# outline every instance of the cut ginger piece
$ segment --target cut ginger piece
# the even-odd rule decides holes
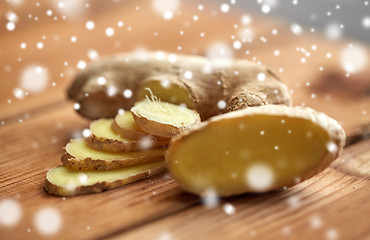
[[[211,192],[221,196],[229,196],[251,192],[263,192],[280,189],[291,186],[309,178],[327,167],[342,151],[345,140],[345,133],[341,126],[334,120],[322,113],[318,113],[311,109],[300,107],[289,107],[281,105],[267,105],[237,111],[214,117],[188,132],[173,139],[166,155],[167,167],[173,178],[186,190],[196,194],[203,195]]]
[[[61,159],[64,166],[77,170],[109,170],[152,162],[159,161],[164,159],[165,149],[161,148],[140,151],[130,152],[122,152],[118,153],[102,151],[97,150],[88,146],[84,140],[85,139],[75,139],[77,140],[72,140],[67,144],[65,148],[66,152]]]
[[[90,125],[90,129],[91,135],[86,141],[90,147],[101,151],[118,152],[127,152],[143,150],[152,148],[157,147],[168,145],[168,139],[157,139],[153,136],[149,135],[144,136],[139,140],[134,140],[126,138],[114,132],[111,127],[114,122],[114,119],[98,119],[100,120],[93,121]]]
[[[150,138],[154,137],[157,142],[161,142],[168,143],[170,139],[168,138],[164,138],[156,136],[154,136],[143,131],[136,124],[131,112],[130,111],[126,111],[122,114],[117,114],[111,127],[113,131],[122,136],[131,139],[136,140],[140,140],[144,138]]]
[[[144,131],[153,135],[162,137],[166,138],[170,138],[196,126],[200,121],[200,117],[198,113],[194,110],[189,109],[181,106],[170,103],[164,102],[158,100],[152,96],[152,101],[148,98],[136,103],[131,109],[131,112],[134,118],[137,125]]]
[[[46,180],[43,188],[50,194],[61,196],[72,196],[99,192],[119,187],[160,173],[165,171],[165,165],[163,160],[158,162],[150,163],[118,169],[106,171],[98,171],[94,170],[90,171],[78,171],[62,166],[57,167],[49,170],[46,176]]]

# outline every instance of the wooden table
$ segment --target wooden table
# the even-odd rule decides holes
[[[91,0],[76,16],[67,11],[65,20],[57,6],[45,1],[25,1],[20,5],[13,5],[4,1],[0,4],[0,110],[0,206],[6,201],[16,203],[22,211],[18,222],[11,226],[6,226],[0,220],[0,239],[98,239],[102,238],[111,239],[370,239],[370,143],[365,134],[370,128],[370,68],[347,77],[339,61],[341,50],[350,44],[359,45],[355,41],[347,40],[332,42],[306,28],[302,35],[296,36],[289,31],[290,24],[279,20],[256,16],[232,6],[228,13],[221,13],[218,5],[203,4],[204,10],[198,10],[199,3],[184,1],[171,20],[166,20],[153,11],[150,1],[129,1],[113,2]],[[232,50],[235,57],[257,61],[270,66],[287,84],[291,90],[295,106],[303,104],[324,112],[338,120],[344,127],[350,139],[341,157],[323,172],[304,182],[286,190],[264,194],[247,194],[236,197],[221,199],[217,207],[210,209],[204,206],[200,198],[185,192],[166,174],[131,184],[124,187],[98,194],[67,198],[51,196],[44,192],[43,185],[47,170],[60,164],[63,148],[70,138],[79,136],[88,123],[73,111],[73,103],[66,100],[65,91],[77,71],[78,61],[90,61],[87,55],[88,49],[93,49],[103,56],[122,51],[131,51],[139,48],[165,50],[182,53],[206,54],[212,44],[222,42],[232,46],[233,39],[240,39],[239,30],[249,28],[254,34],[252,42],[245,42],[240,50]],[[13,94],[13,89],[18,87],[22,70],[33,64],[48,70],[49,79],[45,90],[17,99]],[[53,209],[61,219],[60,229],[53,235],[42,235],[35,225],[37,215],[44,209]],[[5,24],[7,11],[14,11],[19,18],[14,31],[6,31]],[[248,26],[240,22],[241,15],[250,14],[252,21]],[[105,30],[110,26],[116,31],[112,37],[105,36]],[[85,22],[93,20],[96,27],[92,30],[86,29]],[[36,48],[38,41],[43,43],[43,49]],[[26,43],[26,49],[21,48],[21,43]],[[122,20],[125,26],[116,25]],[[198,20],[194,22],[194,15],[198,15]],[[74,35],[78,41],[70,41]],[[54,218],[45,224],[53,224]],[[370,56],[367,46],[364,51]],[[52,9],[51,17],[46,13]]]

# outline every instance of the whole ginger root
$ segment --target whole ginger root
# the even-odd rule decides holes
[[[78,74],[68,91],[69,98],[81,105],[78,111],[81,115],[89,119],[107,118],[114,117],[119,109],[129,110],[136,101],[143,99],[147,95],[146,88],[150,88],[160,100],[176,104],[184,104],[189,108],[196,110],[200,115],[201,119],[205,120],[216,115],[249,107],[271,104],[278,104],[291,105],[291,98],[287,88],[273,72],[264,66],[244,60],[235,60],[221,66],[215,65],[204,57],[189,55],[174,54],[165,52],[153,52],[137,53],[133,52],[120,54],[106,58],[92,64]]]

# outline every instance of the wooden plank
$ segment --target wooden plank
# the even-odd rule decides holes
[[[52,238],[59,239],[88,239],[105,236],[121,230],[130,228],[144,223],[190,207],[196,203],[194,196],[185,193],[179,189],[177,184],[165,174],[146,180],[134,183],[118,189],[97,194],[64,199],[59,197],[51,196],[44,192],[43,187],[46,172],[51,168],[60,164],[60,157],[67,140],[87,126],[87,122],[78,118],[68,104],[33,117],[21,123],[8,125],[0,128],[0,150],[1,154],[0,163],[0,199],[14,199],[22,207],[22,217],[19,223],[14,227],[6,228],[0,224],[0,239],[17,239],[21,238],[34,239],[39,239],[43,237],[36,229],[34,223],[34,216],[41,209],[51,207],[59,212],[63,221],[60,231]]]
[[[59,164],[59,158],[63,152],[62,148],[75,132],[80,131],[87,126],[87,122],[75,117],[73,111],[67,103],[61,107],[33,117],[23,123],[13,124],[0,128],[0,143],[2,156],[0,160],[0,190],[0,199],[8,198],[15,199],[21,206],[23,210],[23,215],[18,225],[13,228],[5,228],[1,226],[1,235],[8,239],[24,237],[31,238],[40,238],[40,234],[34,226],[33,218],[39,209],[51,206],[59,211],[63,219],[62,228],[54,238],[84,238],[111,236],[121,232],[126,232],[144,225],[169,216],[177,212],[186,210],[199,203],[199,199],[193,195],[185,193],[179,189],[177,184],[166,175],[162,175],[152,179],[135,183],[119,189],[98,194],[65,199],[50,196],[43,191],[42,187],[46,171],[50,168]],[[252,195],[250,202],[268,201],[266,204],[275,201],[266,199],[284,198],[288,199],[301,191],[308,193],[312,190],[303,183],[299,189],[290,192],[257,196]],[[348,153],[341,159],[346,161],[353,155],[354,159],[365,161],[368,156],[368,143],[363,143]],[[328,175],[334,178],[314,181],[313,186],[317,188],[326,187],[326,183],[337,182],[337,188],[331,187],[331,192],[340,189],[339,193],[346,193],[348,185],[342,189],[336,172]],[[348,165],[339,165],[341,171],[352,171],[357,168],[357,161],[348,161]],[[239,197],[230,202],[238,208],[240,203],[241,209],[246,198],[249,202],[250,195]],[[204,208],[198,206],[194,212],[195,215],[199,211]],[[351,175],[343,179],[351,180]],[[189,210],[191,217],[194,210]]]
[[[110,239],[224,239],[226,235],[228,239],[286,239],[368,239],[370,235],[370,225],[369,221],[370,204],[368,200],[370,196],[370,141],[365,141],[345,149],[343,156],[334,162],[330,168],[308,180],[287,190],[265,194],[247,194],[237,197],[222,199],[217,207],[210,209],[203,205],[199,205],[190,209],[185,210],[160,220],[114,236]],[[230,215],[222,209],[229,204],[236,210],[234,214]]]

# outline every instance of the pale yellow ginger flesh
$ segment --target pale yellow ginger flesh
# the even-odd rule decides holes
[[[213,192],[221,196],[228,196],[250,192],[264,192],[278,189],[298,183],[325,169],[338,155],[342,150],[345,138],[344,131],[337,122],[323,114],[315,112],[310,109],[285,107],[281,106],[266,106],[247,109],[227,114],[213,118],[208,122],[184,135],[178,137],[172,141],[166,156],[169,171],[174,179],[186,190],[200,195]]]
[[[195,126],[200,122],[200,118],[198,113],[185,107],[161,101],[154,99],[152,100],[146,99],[136,103],[134,107],[131,108],[131,113],[132,113],[136,123],[142,130],[146,132],[157,136],[170,138],[177,135],[182,132]]]
[[[66,167],[62,166],[54,168],[48,171],[44,187],[48,193],[61,196],[71,196],[91,193],[95,193],[119,187],[124,185],[165,171],[165,166],[164,161],[155,162],[129,167],[114,170],[104,171],[76,171]]]
[[[101,151],[120,152],[128,152],[135,151],[144,150],[156,147],[168,145],[169,139],[157,139],[150,135],[144,135],[141,139],[137,140],[133,140],[122,136],[113,131],[112,124],[114,123],[114,119],[100,119],[91,123],[90,127],[91,135],[87,142],[89,146],[96,149]]]
[[[146,137],[155,137],[155,139],[159,142],[165,142],[165,143],[169,142],[169,139],[162,138],[158,137],[156,137],[141,130],[137,125],[130,111],[126,111],[122,114],[117,114],[113,123],[111,127],[114,132],[126,138],[132,139],[135,140],[141,140]]]
[[[147,150],[143,151],[127,152],[121,152],[117,153],[104,151],[100,151],[92,148],[87,145],[84,139],[75,139],[77,140],[72,140],[65,146],[66,154],[62,158],[63,165],[78,170],[109,170],[114,169],[157,161],[164,159],[165,149],[161,148]]]
[[[136,124],[132,115],[131,112],[127,111],[126,111],[122,114],[117,114],[115,118],[115,122],[119,127],[123,129],[127,129],[127,131],[132,131],[139,132],[138,134],[142,133],[143,134],[147,134],[141,130]]]
[[[114,120],[112,119],[98,119],[100,120],[93,121],[90,125],[90,132],[96,136],[100,137],[101,138],[116,140],[122,142],[135,142],[135,141],[124,137],[114,132],[111,128],[111,126]]]
[[[180,87],[176,84],[172,84],[170,80],[165,78],[160,80],[152,79],[142,84],[139,89],[137,99],[140,100],[145,99],[147,94],[147,89],[151,89],[154,95],[156,96],[164,102],[169,102],[178,105],[185,104],[187,108],[194,109],[194,102],[189,95],[188,90]]]

